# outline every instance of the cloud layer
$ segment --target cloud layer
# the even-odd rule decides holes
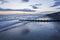
[[[60,0],[12,0],[14,1],[10,0],[0,0],[0,8],[7,9],[25,9],[38,10],[53,10],[57,11],[55,10],[59,11],[60,9],[56,9],[59,8],[60,8],[60,4]],[[59,7],[57,7],[58,5]],[[53,7],[54,7],[54,8],[53,9]]]

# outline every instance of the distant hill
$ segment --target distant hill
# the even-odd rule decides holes
[[[57,13],[54,13],[46,15],[47,16],[54,19],[59,20],[60,20],[60,12],[55,12]]]

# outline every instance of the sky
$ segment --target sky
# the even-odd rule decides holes
[[[44,12],[42,11],[60,11],[60,0],[0,0],[0,8],[5,9],[28,9],[33,10],[40,11]]]

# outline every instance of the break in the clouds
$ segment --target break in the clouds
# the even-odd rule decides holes
[[[52,7],[53,6],[60,5],[60,0],[0,0],[0,8],[7,9],[25,9],[38,10],[43,10],[41,11],[46,10],[50,10],[48,11],[52,10],[56,10],[55,11],[57,10],[58,11],[60,10]]]

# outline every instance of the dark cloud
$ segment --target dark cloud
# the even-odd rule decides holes
[[[33,4],[35,5],[31,5],[33,9],[39,9],[37,8],[43,4]]]
[[[56,1],[54,5],[50,7],[53,7],[60,6],[60,0],[53,0]]]
[[[4,1],[5,0],[0,0],[0,1]]]
[[[29,12],[35,12],[35,10],[27,9],[20,9],[20,11]]]
[[[1,1],[1,5],[2,4],[9,2],[5,0],[0,0]]]
[[[60,0],[53,0],[56,1],[60,1]]]
[[[22,2],[29,2],[29,0],[22,0]]]
[[[41,6],[43,4],[34,4],[37,6]]]
[[[0,11],[10,11],[14,9],[8,9],[0,8]]]
[[[1,8],[0,8],[1,11],[3,9]]]
[[[35,10],[27,9],[8,9],[0,8],[0,11],[19,11],[30,12],[35,12]]]
[[[33,9],[38,9],[38,7],[36,6],[32,6]]]
[[[60,5],[60,2],[54,2],[56,3],[52,6],[50,7],[55,7]]]

